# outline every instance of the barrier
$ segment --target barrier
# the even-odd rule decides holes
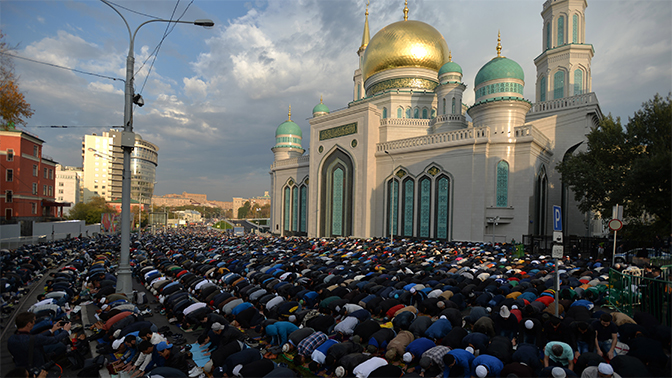
[[[654,315],[663,325],[671,325],[672,287],[672,281],[668,280],[643,277],[641,271],[634,271],[633,274],[626,274],[610,268],[609,273],[609,294],[608,298],[609,304],[619,311],[632,317],[636,311],[641,311]],[[670,277],[670,267],[666,266],[662,277]]]

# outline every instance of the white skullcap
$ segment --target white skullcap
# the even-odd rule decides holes
[[[339,377],[339,378],[344,376],[345,374],[345,369],[341,366],[340,366],[336,368],[335,371],[336,376]]]
[[[437,307],[441,309],[445,307],[445,302],[441,301],[440,301],[438,302],[437,303]]]
[[[507,306],[502,306],[499,313],[501,317],[507,319],[509,318],[511,314]]]
[[[514,309],[518,309],[518,306],[514,304],[514,305],[511,306],[512,311]]]
[[[489,313],[493,312],[492,311],[492,308],[490,307],[486,307],[486,311]]]
[[[531,330],[534,326],[534,324],[532,320],[527,320],[525,323],[525,325],[526,329]]]
[[[416,292],[416,291],[415,287],[414,287],[410,289],[410,293],[412,293],[412,294]]]
[[[441,319],[447,319],[445,315],[441,315],[440,318]]]
[[[110,305],[104,304],[101,308],[102,310],[106,310],[109,306]]]
[[[289,351],[291,347],[291,345],[287,343],[283,345],[282,350],[285,353],[289,352]]]
[[[99,303],[104,304],[106,301],[106,297],[104,297],[100,299]]]
[[[554,367],[551,372],[553,378],[564,378],[567,376],[565,371],[563,368],[559,367]]]
[[[598,365],[598,369],[599,373],[606,375],[613,375],[614,371],[612,366],[609,364],[605,363],[601,363]]]
[[[475,352],[474,348],[470,346],[469,346],[465,348],[466,351],[472,354],[476,353]]]
[[[475,370],[476,374],[477,377],[482,378],[486,377],[488,373],[488,371],[486,367],[482,365],[478,365]]]
[[[116,330],[113,334],[113,336],[116,340],[117,337],[118,339],[121,334],[121,329]]]
[[[240,376],[239,374],[241,369],[243,368],[243,365],[241,364],[237,365],[236,365],[232,371],[233,375],[236,376]]]
[[[290,315],[288,319],[289,321],[293,323],[294,322],[296,321],[296,316],[294,315]]]
[[[409,352],[405,352],[403,356],[403,361],[406,363],[410,363],[413,359],[413,357],[411,353]]]
[[[122,338],[117,340],[115,340],[112,344],[113,349],[116,350],[120,347],[123,342]]]

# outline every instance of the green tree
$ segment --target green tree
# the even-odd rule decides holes
[[[100,223],[101,219],[101,214],[106,213],[116,213],[115,209],[106,203],[105,199],[97,195],[87,202],[81,202],[76,204],[71,210],[67,218],[71,220],[84,220],[86,224]]]
[[[238,219],[244,219],[248,217],[249,214],[250,216],[251,210],[251,205],[250,201],[246,201],[242,207],[238,209]]]
[[[617,204],[623,205],[625,215],[640,235],[646,237],[669,233],[672,208],[670,198],[672,167],[672,99],[669,93],[666,99],[658,95],[644,103],[623,128],[619,118],[614,119],[611,115],[605,117],[601,123],[588,134],[588,151],[575,154],[558,165],[557,169],[562,175],[562,180],[573,190],[581,211],[591,211],[601,214],[605,218],[610,216],[612,207]]]

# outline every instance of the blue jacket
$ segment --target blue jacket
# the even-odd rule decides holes
[[[499,377],[502,370],[504,366],[502,362],[497,358],[493,356],[485,354],[481,354],[472,361],[472,367],[471,372],[472,376],[476,376],[475,370],[477,366],[482,365],[486,367],[488,371],[488,377]]]
[[[30,363],[29,358],[29,347],[31,334],[17,331],[16,333],[10,336],[7,342],[7,346],[14,359],[14,361],[17,367],[24,367],[28,368]],[[42,366],[46,362],[43,350],[43,346],[48,345],[55,344],[59,342],[57,338],[52,336],[52,333],[49,331],[45,333],[33,335],[34,338],[33,367],[37,367]]]
[[[428,327],[425,333],[425,337],[436,339],[440,339],[446,336],[452,329],[452,325],[448,319],[438,319]]]
[[[462,367],[464,372],[464,378],[470,378],[471,374],[471,364],[475,357],[474,355],[467,351],[463,349],[454,349],[447,353],[451,355],[455,358],[456,365]],[[448,377],[450,373],[450,368],[446,366],[444,370],[444,378]]]
[[[281,346],[288,342],[289,334],[299,329],[297,326],[290,322],[280,321],[273,324],[266,326],[265,332],[267,336],[271,336],[272,338],[271,345],[279,345]]]
[[[405,348],[405,352],[409,352],[416,358],[420,358],[424,352],[436,346],[436,344],[432,340],[422,337],[424,338],[418,338],[413,341]]]

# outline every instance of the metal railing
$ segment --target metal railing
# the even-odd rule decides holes
[[[635,270],[630,274],[626,274],[610,268],[609,275],[609,293],[608,300],[610,305],[614,307],[619,311],[632,317],[635,312],[640,311],[648,313],[656,317],[663,325],[671,325],[672,287],[672,281],[666,280],[643,277],[641,270]],[[669,277],[669,271],[671,267],[664,267],[665,273],[663,276]]]

